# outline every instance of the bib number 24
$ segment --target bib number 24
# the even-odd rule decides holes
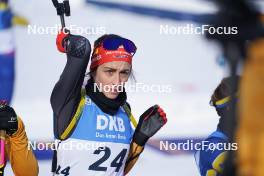
[[[111,155],[111,151],[109,147],[100,147],[92,153],[97,155],[103,152],[105,154],[100,159],[91,165],[89,166],[89,170],[100,171],[107,171],[107,167],[103,167],[102,165]],[[116,167],[115,172],[119,172],[120,168],[122,167],[123,161],[126,155],[127,151],[127,149],[123,149],[116,157],[111,163],[110,167]]]

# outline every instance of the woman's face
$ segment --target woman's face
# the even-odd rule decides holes
[[[98,67],[95,73],[94,78],[95,82],[99,88],[99,89],[107,98],[114,99],[118,96],[124,85],[127,82],[131,72],[131,64],[121,61],[115,61],[111,62],[105,63],[99,66]]]

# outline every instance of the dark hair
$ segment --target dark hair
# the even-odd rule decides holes
[[[232,83],[231,81],[231,77],[225,77],[227,78],[223,78],[221,82],[214,91],[214,92],[211,97],[210,104],[214,106],[215,106],[215,105],[217,101],[222,99],[231,95],[231,90],[232,92],[231,87]],[[235,76],[237,77],[235,78],[239,80],[240,78],[239,76]],[[235,93],[236,92],[238,91],[236,87]]]

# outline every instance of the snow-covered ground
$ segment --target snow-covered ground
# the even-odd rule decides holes
[[[153,104],[158,103],[167,111],[168,123],[156,137],[162,138],[167,137],[171,138],[205,136],[215,129],[218,119],[214,111],[209,105],[210,96],[218,83],[226,73],[215,62],[220,53],[219,48],[212,43],[207,42],[202,35],[170,34],[160,33],[160,25],[172,27],[184,26],[192,22],[180,22],[149,17],[98,7],[89,4],[85,4],[78,0],[72,0],[72,16],[66,19],[66,24],[89,28],[91,33],[84,35],[92,42],[105,32],[119,34],[133,40],[138,47],[138,51],[134,58],[133,66],[136,78],[138,83],[157,84],[164,86],[169,85],[173,90],[168,93],[144,93],[143,91],[135,93],[129,93],[129,101],[136,117]],[[51,92],[65,64],[65,56],[56,51],[55,40],[56,35],[44,34],[30,34],[27,28],[15,28],[17,48],[17,60],[16,65],[17,71],[15,93],[13,105],[18,114],[22,116],[30,140],[48,141],[53,139],[52,112],[49,101]],[[129,175],[163,175],[170,176],[174,175],[189,176],[199,175],[192,155],[166,155],[151,149],[147,148],[136,166]],[[25,15],[30,20],[31,26],[40,28],[53,27],[60,23],[51,1],[33,0],[11,1],[18,13]],[[201,13],[210,11],[210,4],[202,7],[200,3],[192,0],[192,6],[188,6],[187,10]],[[49,176],[51,161],[40,161],[40,176]],[[178,1],[174,5],[177,10],[181,7],[183,12],[187,2],[182,3]],[[11,175],[10,165],[5,173]],[[170,0],[166,6],[172,8],[169,4],[174,2]]]

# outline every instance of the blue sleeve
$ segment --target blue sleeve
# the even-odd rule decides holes
[[[209,138],[204,141],[206,147],[202,150],[200,152],[199,165],[200,171],[202,176],[207,176],[205,175],[212,176],[220,176],[221,172],[223,168],[223,164],[225,156],[226,151],[225,153],[224,146],[223,148],[219,147],[213,147],[213,145],[222,144],[228,143],[226,141],[226,140],[220,138],[212,137],[213,138]],[[211,147],[208,146],[211,145]]]
[[[0,30],[7,29],[12,27],[12,19],[14,15],[13,14],[10,9],[6,9],[4,10],[0,10]]]

